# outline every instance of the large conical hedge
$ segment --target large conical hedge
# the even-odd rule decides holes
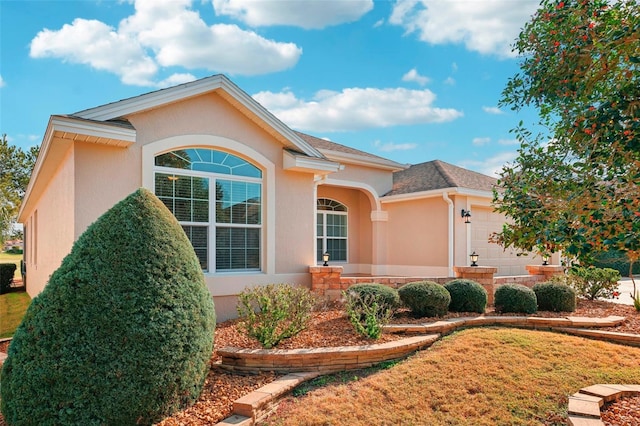
[[[40,295],[34,299],[15,335],[2,371],[0,390],[2,412],[10,425],[119,425],[150,424],[194,402],[198,397],[207,374],[212,350],[215,316],[212,298],[205,285],[202,271],[191,245],[177,221],[161,202],[149,191],[140,189],[116,205],[91,225],[79,239]]]

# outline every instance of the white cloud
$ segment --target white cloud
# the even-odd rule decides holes
[[[378,149],[378,151],[385,152],[400,151],[416,149],[417,145],[416,143],[395,143],[391,142],[383,143],[378,140],[374,142],[374,146]]]
[[[43,29],[32,41],[30,55],[35,58],[51,57],[74,63],[82,64],[118,75],[124,84],[160,87],[195,79],[191,74],[177,73],[159,81],[157,76],[161,67],[181,67],[189,69],[202,69],[233,74],[254,75],[284,70],[296,64],[303,50],[292,43],[283,43],[267,39],[251,31],[245,31],[234,25],[221,24],[207,25],[197,12],[190,9],[192,0],[136,0],[134,14],[122,20],[117,29],[97,20],[76,19],[58,30]]]
[[[288,1],[224,0],[213,0],[213,4],[216,14],[230,16],[254,27],[279,25],[294,26],[306,29],[319,29],[334,25],[356,21],[373,8],[373,0],[328,1],[322,0]]]
[[[0,74],[0,88],[4,87],[6,84],[4,80]]]
[[[513,0],[486,0],[480,1],[458,0],[399,0],[394,6],[388,22],[404,27],[407,33],[417,33],[420,40],[433,44],[464,44],[467,50],[504,57],[512,57],[511,48],[521,29],[538,7],[538,0],[519,0],[515,6]]]
[[[490,143],[491,139],[492,138],[486,137],[475,137],[477,138],[473,138],[472,143],[473,145],[478,146],[482,146],[487,144]]]
[[[289,126],[301,130],[323,132],[334,132],[417,124],[448,122],[463,116],[463,112],[452,108],[440,108],[432,106],[437,96],[428,89],[420,90],[411,90],[400,88],[377,89],[373,88],[348,88],[338,92],[325,90],[317,92],[312,100],[299,99],[292,93],[288,91],[282,93],[260,92],[252,96],[261,104]]]
[[[504,153],[499,153],[494,156],[481,161],[473,160],[468,160],[460,162],[458,165],[490,176],[497,177],[505,165],[513,161],[517,156],[517,152],[502,152]]]
[[[428,77],[420,75],[417,70],[416,71],[415,67],[402,76],[402,81],[409,82],[415,82],[422,86],[423,86],[431,81]]]
[[[448,77],[442,82],[446,85],[452,86],[456,84],[456,80],[452,77]]]
[[[497,107],[495,107],[483,106],[482,108],[484,112],[494,115],[500,115],[505,113]]]

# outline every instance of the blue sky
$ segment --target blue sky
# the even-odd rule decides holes
[[[0,132],[7,133],[10,143],[25,148],[41,142],[50,114],[67,114],[222,72],[290,127],[403,163],[417,163],[438,159],[491,175],[516,156],[517,142],[509,131],[521,120],[532,124],[538,119],[534,110],[515,112],[497,105],[508,78],[518,72],[518,60],[511,52],[511,45],[539,4],[535,0],[403,0],[395,1],[341,0],[304,1],[292,0],[142,0],[58,1],[0,0]]]

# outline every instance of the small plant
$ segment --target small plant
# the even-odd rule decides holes
[[[621,279],[620,274],[617,270],[609,268],[597,268],[592,266],[587,267],[573,266],[568,273],[568,284],[575,289],[578,296],[586,298],[590,300],[595,300],[599,298],[612,298],[614,293],[618,288],[618,281]]]
[[[631,295],[633,300],[635,310],[639,312],[640,312],[640,294],[636,292],[636,293]]]
[[[499,287],[495,292],[495,311],[501,313],[525,313],[529,314],[537,312],[537,300],[535,292],[531,289],[525,286],[517,284],[506,284]]]
[[[446,314],[451,300],[451,296],[444,286],[430,281],[421,281],[406,284],[398,290],[401,301],[410,309],[414,317],[431,317],[442,316]]]
[[[297,334],[305,328],[311,316],[317,298],[304,287],[297,287],[287,284],[268,284],[270,285],[246,288],[239,294],[237,310],[242,321],[242,325],[248,336],[257,339],[263,347],[268,349],[275,346],[284,339],[289,338]]]
[[[535,284],[532,289],[536,295],[538,307],[538,309],[543,311],[564,312],[573,312],[576,308],[576,294],[575,290],[566,284],[551,282],[549,282]]]
[[[348,291],[356,293],[362,296],[370,294],[375,295],[379,304],[381,304],[384,309],[391,309],[393,313],[400,305],[400,298],[397,290],[391,287],[377,283],[366,283],[362,284],[357,284],[349,287]]]
[[[472,280],[466,279],[455,279],[443,285],[451,295],[451,301],[449,305],[449,310],[453,312],[472,312],[485,313],[488,298],[486,290],[478,283]]]
[[[348,318],[357,333],[372,339],[377,339],[381,336],[383,327],[387,324],[393,315],[394,310],[384,299],[380,294],[353,291],[351,290],[343,292],[343,297],[345,301],[345,307]]]

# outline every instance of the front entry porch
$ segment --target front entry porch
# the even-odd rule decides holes
[[[311,275],[311,290],[316,293],[332,301],[339,300],[342,296],[342,292],[346,290],[353,285],[363,283],[377,283],[386,285],[396,289],[408,283],[418,281],[432,281],[442,285],[456,278],[470,279],[477,282],[483,286],[487,292],[488,298],[488,305],[493,305],[495,291],[499,286],[510,283],[522,284],[531,287],[537,283],[547,281],[551,276],[565,273],[563,267],[558,265],[527,265],[528,275],[495,277],[498,268],[482,266],[472,267],[468,266],[460,267],[454,267],[454,277],[427,277],[405,276],[379,276],[363,274],[353,274],[343,275],[343,266],[310,266],[309,271]]]

